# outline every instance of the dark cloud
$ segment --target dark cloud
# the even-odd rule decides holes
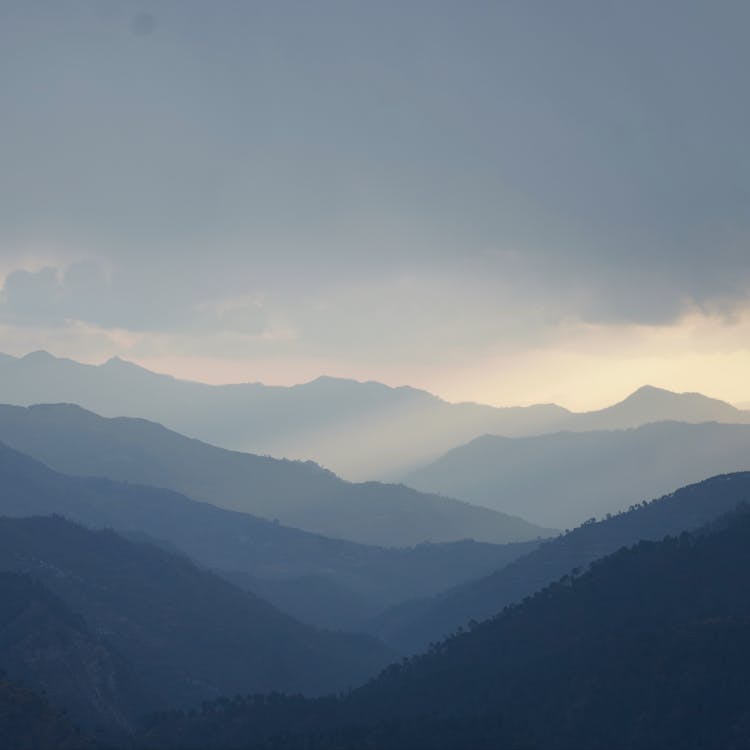
[[[0,294],[0,319],[20,325],[40,325],[58,327],[73,322],[81,322],[107,329],[156,332],[190,332],[208,334],[224,331],[252,336],[262,334],[268,325],[268,319],[261,303],[256,299],[212,299],[201,295],[201,290],[187,280],[181,284],[174,283],[174,278],[160,274],[134,274],[120,271],[107,275],[99,264],[93,261],[81,261],[63,268],[49,267],[33,272],[21,269],[9,273]],[[173,269],[173,275],[179,273],[179,269]]]
[[[2,313],[19,321],[72,319],[133,330],[226,331],[259,337],[277,328],[330,351],[377,350],[423,352],[449,341],[479,347],[504,340],[535,341],[543,329],[571,316],[602,323],[668,323],[694,307],[726,315],[747,303],[750,284],[750,155],[750,100],[745,94],[750,49],[746,42],[750,5],[743,2],[601,2],[413,3],[273,2],[226,4],[170,0],[159,4],[159,25],[150,5],[111,5],[111,12],[95,14],[88,3],[66,3],[66,12],[21,3],[9,10],[0,33],[1,138],[0,247],[55,247],[102,262],[8,276]],[[418,279],[407,292],[400,284],[404,278]]]

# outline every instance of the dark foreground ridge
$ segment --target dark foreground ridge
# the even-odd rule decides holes
[[[537,549],[483,578],[460,585],[437,596],[403,603],[375,618],[368,629],[403,653],[414,653],[428,647],[430,642],[439,640],[473,620],[482,622],[507,606],[518,602],[575,569],[583,569],[592,562],[625,546],[632,545],[642,540],[659,540],[666,536],[694,530],[736,507],[739,502],[750,502],[750,471],[715,477],[680,489],[663,497],[633,506],[626,512],[607,517],[598,522],[590,521],[568,533],[544,543]]]
[[[511,748],[589,749],[668,748],[695,750],[746,748],[750,719],[750,516],[746,506],[711,526],[695,533],[623,549],[596,563],[583,575],[569,575],[493,619],[433,647],[429,653],[391,666],[382,676],[346,697],[313,702],[277,696],[228,700],[209,704],[193,716],[177,713],[154,716],[142,739],[142,746],[180,748],[281,748],[288,749],[379,748],[386,750],[451,750]]]

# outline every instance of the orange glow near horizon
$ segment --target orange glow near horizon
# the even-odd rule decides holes
[[[100,364],[114,354],[153,371],[184,379],[214,384],[260,382],[270,385],[291,386],[325,376],[378,381],[390,386],[407,385],[434,393],[448,401],[471,401],[501,406],[555,403],[576,411],[598,409],[619,401],[646,383],[678,392],[697,392],[732,403],[750,402],[750,311],[730,321],[695,313],[670,326],[594,325],[573,321],[559,327],[549,347],[488,354],[464,365],[446,360],[442,363],[384,362],[365,363],[336,358],[295,355],[293,351],[282,356],[262,358],[226,357],[187,353],[184,341],[177,345],[167,337],[99,329],[78,324],[63,338],[58,330],[37,331],[31,340],[28,330],[0,326],[0,350],[18,356],[36,348],[91,364]],[[196,339],[194,350],[198,353],[201,341]]]

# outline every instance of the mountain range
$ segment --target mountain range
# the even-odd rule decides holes
[[[0,515],[15,517],[58,514],[93,528],[110,527],[136,540],[147,540],[184,555],[244,587],[261,595],[304,621],[323,626],[351,628],[391,604],[413,597],[437,592],[450,585],[484,575],[537,546],[538,541],[500,546],[467,541],[444,544],[427,544],[406,548],[383,548],[323,537],[246,514],[198,502],[170,490],[99,478],[72,477],[55,472],[39,462],[0,443]],[[68,436],[67,444],[76,444],[72,436]]]
[[[108,530],[92,531],[59,517],[0,518],[0,567],[5,593],[12,592],[0,618],[0,655],[11,679],[24,679],[34,690],[44,690],[54,701],[87,727],[125,728],[147,710],[196,705],[202,700],[241,692],[300,692],[315,695],[349,688],[377,672],[393,655],[374,639],[363,636],[327,632],[297,622],[254,595],[244,591],[185,558],[148,543],[128,540]],[[42,584],[42,588],[23,585],[29,577]],[[20,574],[23,578],[10,579],[8,573]]]
[[[75,406],[47,405],[28,408],[0,406],[0,440],[64,473],[102,477],[168,488],[225,508],[250,513],[308,531],[367,544],[399,546],[466,539],[500,543],[528,540],[550,535],[551,531],[499,512],[396,485],[373,482],[354,484],[341,479],[311,462],[290,461],[225,450],[183,436],[145,420],[126,418],[105,419]]]
[[[377,678],[346,696],[310,702],[301,699],[259,700],[250,697],[211,703],[192,716],[171,712],[154,718],[143,733],[143,746],[198,748],[330,749],[335,747],[410,748],[417,750],[453,750],[503,748],[578,749],[679,748],[690,750],[746,747],[750,713],[750,684],[746,678],[750,663],[750,514],[746,505],[691,533],[621,549],[583,571],[565,576],[488,621],[434,645],[427,653],[391,666]],[[719,488],[716,482],[701,489],[706,493]]]
[[[678,535],[695,529],[744,503],[750,504],[750,472],[718,476],[683,488],[650,502],[645,501],[623,512],[597,522],[590,521],[567,533],[547,542],[486,577],[457,586],[436,596],[403,603],[380,615],[371,622],[369,630],[398,650],[407,653],[415,653],[473,621],[482,621],[541,589],[571,571],[584,569],[596,560],[621,548],[645,540],[658,540],[668,535]]]
[[[115,357],[99,367],[56,358],[44,352],[35,352],[19,359],[5,355],[0,358],[0,402],[18,405],[55,402],[76,403],[101,415],[142,417],[153,420],[179,432],[225,448],[289,458],[312,459],[349,479],[394,479],[481,435],[525,436],[565,430],[621,429],[667,419],[688,422],[714,421],[750,423],[750,413],[698,394],[677,394],[645,386],[619,404],[598,411],[576,414],[553,404],[502,408],[469,403],[451,404],[423,391],[408,387],[392,388],[381,384],[326,377],[292,387],[267,386],[259,383],[216,386],[190,382],[154,373]]]
[[[575,526],[592,517],[600,517],[713,475],[750,470],[750,425],[737,424],[660,422],[629,429],[574,433],[564,432],[526,438],[484,436],[451,451],[433,463],[408,475],[403,481],[424,492],[437,492],[522,515],[538,523],[562,528]]]
[[[106,478],[66,476],[9,447],[0,447],[0,598],[0,662],[8,671],[0,696],[22,696],[51,738],[42,748],[79,737],[80,746],[218,748],[445,747],[618,747],[622,736],[636,748],[645,736],[665,739],[667,746],[683,747],[691,718],[675,718],[680,698],[711,711],[711,722],[723,720],[722,747],[742,736],[744,694],[739,688],[721,697],[740,680],[750,648],[744,558],[750,532],[750,472],[717,476],[549,540],[501,546],[470,542],[387,549],[330,539],[192,499],[171,490]],[[302,623],[246,589],[283,580],[290,602],[308,590],[307,608],[326,600],[309,581],[326,583],[375,602],[450,583],[460,569],[466,580],[442,593],[404,601],[365,622],[370,636],[328,632]],[[77,443],[76,431],[64,429],[70,412],[102,428],[102,456],[112,449],[120,420],[106,420],[66,406],[7,409],[24,441],[32,439],[50,409],[59,427],[49,443]],[[74,456],[94,445],[96,430],[78,447],[62,454]],[[59,707],[83,730],[77,733],[55,715]],[[416,653],[432,644],[424,655],[394,663],[395,654]],[[658,698],[645,699],[647,685],[658,685]],[[696,747],[709,747],[706,736],[695,732]],[[649,546],[669,533],[681,537]],[[702,688],[689,694],[699,674]],[[592,728],[587,704],[598,718]],[[611,553],[640,542],[631,552]],[[22,679],[30,691],[13,687]]]

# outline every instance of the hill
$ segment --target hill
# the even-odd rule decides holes
[[[56,516],[16,519],[0,518],[0,570],[22,573],[42,582],[70,611],[82,617],[88,630],[105,638],[109,648],[122,657],[143,692],[142,698],[149,709],[193,705],[218,695],[274,690],[315,694],[341,690],[366,680],[387,662],[391,654],[372,638],[326,632],[299,623],[261,600],[185,559],[150,544],[131,542],[110,531],[91,531]],[[17,638],[46,639],[44,620],[32,619]],[[97,651],[84,643],[72,653],[69,645],[64,659],[86,663]],[[29,660],[25,669],[32,671],[45,666]],[[108,686],[110,670],[102,670],[101,678]],[[55,656],[45,653],[45,660]]]
[[[104,416],[145,417],[189,436],[226,448],[287,458],[312,459],[347,478],[357,480],[396,478],[481,435],[528,436],[565,430],[622,429],[658,421],[750,423],[750,413],[698,394],[678,394],[646,385],[616,405],[596,411],[577,414],[551,404],[501,408],[472,403],[451,404],[418,389],[326,377],[291,387],[268,386],[258,383],[216,386],[184,381],[151,372],[117,357],[99,366],[86,365],[37,351],[22,358],[0,357],[0,402],[18,405],[57,402],[75,403]]]
[[[323,537],[245,514],[194,501],[173,491],[103,479],[71,477],[54,472],[39,462],[0,444],[0,515],[16,517],[57,514],[95,528],[110,527],[134,538],[155,541],[168,549],[185,554],[206,567],[221,571],[235,582],[270,599],[274,603],[307,622],[334,627],[353,627],[383,608],[407,598],[435,593],[443,588],[485,574],[535,547],[539,542],[504,545],[481,544],[469,541],[394,549],[369,546]],[[330,609],[309,595],[313,589],[323,593]]]
[[[513,513],[519,513],[536,522],[561,528],[574,526],[590,518],[616,512],[644,499],[659,496],[675,488],[713,475],[750,469],[750,425],[708,423],[696,424],[665,422],[625,430],[572,433],[566,432],[527,438],[508,438],[485,436],[453,450],[432,464],[409,475],[405,481],[420,490],[443,493]]]
[[[82,617],[74,613],[38,581],[28,576],[0,571],[0,663],[9,677],[30,686],[60,708],[77,724],[87,727],[87,732],[106,742],[122,741],[132,733],[136,720],[148,707],[146,685],[137,685],[126,662],[100,637],[91,633]]]
[[[440,542],[470,538],[495,543],[522,541],[548,535],[552,532],[511,516],[447,498],[423,494],[406,487],[373,482],[352,484],[310,462],[288,461],[221,449],[183,436],[147,420],[122,418],[106,419],[71,405],[47,405],[28,408],[0,406],[0,440],[64,473],[87,476],[96,476],[168,488],[215,505],[256,515],[309,531],[368,544],[405,547],[427,541]]]
[[[603,430],[626,429],[657,421],[675,421],[693,423],[712,421],[730,423],[750,423],[750,414],[745,413],[728,403],[697,393],[676,393],[646,384],[620,402],[600,410],[581,413],[572,415],[565,429],[578,430]]]
[[[574,569],[582,569],[594,561],[624,546],[634,544],[641,540],[656,540],[694,529],[733,509],[740,503],[750,502],[750,472],[717,477],[689,486],[656,500],[635,506],[628,511],[597,522],[588,522],[566,534],[543,544],[536,550],[518,559],[485,578],[462,585],[435,597],[398,605],[375,619],[371,625],[371,631],[402,651],[414,653],[471,621],[481,621],[532,594]]]
[[[37,693],[18,683],[7,680],[0,675],[0,733],[4,750],[95,750],[95,742],[76,730],[62,713],[50,706],[47,700]]]
[[[176,715],[157,717],[146,732],[147,740],[164,746],[197,747],[329,748],[334,747],[403,748],[449,750],[504,748],[579,749],[674,748],[693,750],[746,747],[749,721],[750,684],[746,677],[750,664],[750,516],[746,509],[709,529],[658,542],[643,542],[603,559],[582,575],[568,576],[471,631],[436,645],[430,652],[389,668],[381,676],[344,699],[312,702],[295,699],[228,701],[209,705],[193,718]]]
[[[86,365],[38,351],[21,358],[7,357],[0,359],[0,402],[21,405],[56,402],[75,403],[104,416],[146,417],[184,434],[227,448],[280,457],[315,460],[351,480],[390,478],[461,443],[488,432],[536,433],[546,431],[568,412],[554,405],[502,409],[474,404],[449,404],[426,392],[407,387],[392,388],[379,383],[324,377],[292,387],[267,386],[259,383],[215,386],[181,380],[151,372],[116,357],[99,366]]]

